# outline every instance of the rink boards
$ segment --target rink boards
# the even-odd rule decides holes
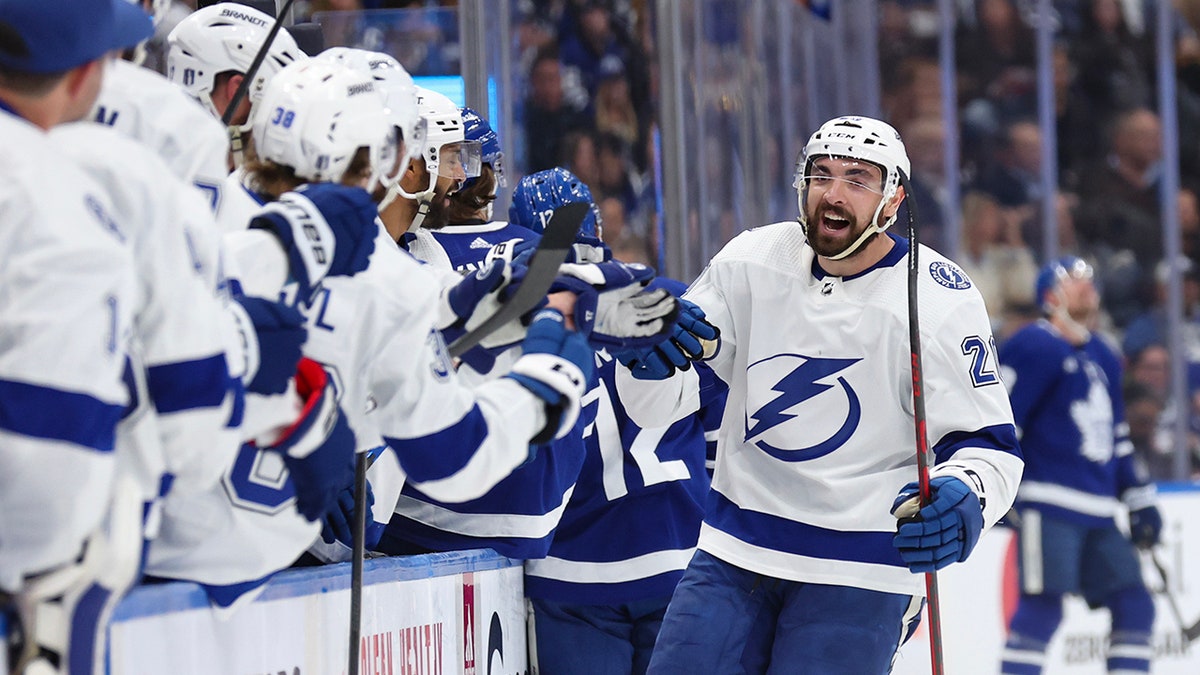
[[[350,564],[286,571],[274,577],[260,598],[225,617],[208,607],[203,591],[188,583],[138,589],[120,605],[110,631],[112,675],[143,675],[171,673],[175,675],[323,675],[347,671]],[[365,564],[359,673],[366,675],[518,674],[527,671],[522,569],[519,563],[486,550],[369,560]]]
[[[1012,616],[1018,591],[1013,531],[996,527],[983,537],[967,562],[949,567],[938,575],[943,616],[943,657],[947,674],[998,674],[1008,616]],[[1160,505],[1165,523],[1162,543],[1157,553],[1172,577],[1171,589],[1187,622],[1200,620],[1200,485],[1160,484]],[[1106,638],[1110,622],[1106,610],[1090,611],[1079,598],[1071,598],[1065,608],[1065,616],[1048,653],[1044,675],[1104,675]],[[1195,675],[1200,672],[1200,640],[1184,651],[1178,625],[1164,596],[1156,593],[1155,651],[1157,656],[1151,672],[1157,675]],[[902,648],[892,675],[928,675],[931,671],[926,621],[915,637]],[[1153,590],[1163,587],[1158,572],[1144,559],[1143,574]]]

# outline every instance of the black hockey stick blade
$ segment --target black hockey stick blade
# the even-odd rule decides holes
[[[585,217],[591,208],[587,202],[577,202],[564,205],[555,210],[531,259],[525,277],[511,298],[493,314],[476,327],[453,342],[449,347],[451,357],[459,357],[501,327],[532,310],[545,296],[557,275],[559,267],[566,259]]]
[[[360,671],[359,667],[362,611],[363,571],[365,552],[365,525],[367,517],[367,472],[371,459],[368,453],[357,453],[356,458],[352,544],[351,595],[348,662],[347,675],[357,675]]]

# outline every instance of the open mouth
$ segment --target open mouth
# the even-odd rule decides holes
[[[820,223],[823,230],[833,233],[839,233],[850,226],[850,220],[846,217],[839,214],[826,211],[821,216]]]

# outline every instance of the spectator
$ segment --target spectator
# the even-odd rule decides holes
[[[1012,334],[1036,309],[1033,305],[1033,292],[1037,275],[1037,268],[1032,254],[1021,238],[1020,226],[1011,213],[1006,213],[995,199],[983,192],[972,191],[963,198],[963,220],[964,242],[958,262],[978,288],[983,297],[993,329],[999,341]]]
[[[591,186],[599,184],[599,163],[596,138],[594,132],[584,129],[569,133],[563,140],[561,158],[553,166],[563,166],[572,172],[585,184]]]
[[[1133,381],[1125,383],[1124,394],[1126,410],[1126,420],[1129,426],[1129,440],[1133,444],[1135,457],[1146,469],[1148,474],[1152,480],[1160,480],[1173,476],[1173,457],[1168,453],[1162,452],[1156,440],[1158,426],[1164,407],[1163,401],[1151,388]]]
[[[525,102],[524,124],[527,143],[528,172],[532,172],[557,167],[564,148],[564,138],[572,132],[590,127],[590,122],[580,107],[565,100],[562,79],[561,64],[556,53],[552,51],[544,51],[535,58],[530,73],[529,95]]]
[[[629,157],[629,147],[618,137],[610,133],[600,133],[597,137],[598,180],[594,183],[589,183],[599,195],[618,197],[624,204],[626,216],[639,212],[642,189],[640,175],[636,174]]]
[[[936,250],[951,254],[941,245],[946,240],[945,233],[949,223],[945,216],[947,205],[945,162],[945,125],[938,114],[926,114],[911,121],[903,127],[902,136],[908,144],[912,171],[910,178],[912,193],[909,198],[914,200],[919,215],[920,241]],[[903,215],[897,219],[903,222]]]
[[[1031,120],[1019,120],[1006,126],[1002,134],[995,160],[982,171],[976,183],[977,188],[991,195],[1002,206],[1008,208],[1027,208],[1036,205],[1042,198],[1041,175],[1042,168],[1041,155],[1042,135],[1038,124]]]
[[[1091,0],[1083,17],[1083,30],[1073,42],[1074,60],[1079,66],[1081,88],[1091,108],[1106,111],[1121,111],[1149,105],[1153,102],[1153,90],[1150,76],[1153,59],[1150,42],[1143,38],[1135,37],[1128,28],[1118,0]]]

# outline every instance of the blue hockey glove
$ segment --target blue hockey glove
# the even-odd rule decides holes
[[[300,298],[307,300],[326,276],[353,275],[367,268],[378,230],[376,206],[364,189],[331,183],[306,184],[294,191],[283,194],[278,201],[270,203],[251,222],[250,228],[268,229],[279,238],[288,256],[291,278],[300,284]]]
[[[252,380],[245,385],[248,391],[261,394],[280,394],[286,391],[288,382],[295,372],[302,355],[302,348],[307,338],[304,316],[296,309],[288,305],[252,296],[234,295],[234,299],[242,308],[252,323],[258,343],[257,358],[258,365]]]
[[[296,491],[297,509],[308,521],[315,521],[328,511],[342,490],[353,485],[356,443],[354,435],[337,403],[332,385],[325,370],[316,362],[306,358],[300,361],[295,376],[296,388],[305,405],[297,421],[268,449],[280,452],[291,476]]]
[[[354,486],[350,486],[338,494],[336,501],[323,518],[321,537],[326,544],[338,542],[348,547],[353,547],[354,500]],[[367,516],[364,540],[365,550],[372,550],[378,545],[386,525],[375,522],[371,514],[374,501],[373,489],[368,481],[366,492],[366,502]]]
[[[915,513],[919,491],[918,482],[907,483],[893,502],[892,512],[898,519],[897,533],[893,541],[907,567],[914,573],[932,572],[955,562],[962,562],[966,559],[977,542],[983,527],[982,507],[977,496],[962,480],[952,476],[940,476],[931,479],[932,502]]]
[[[565,329],[563,315],[554,309],[543,309],[534,316],[522,345],[523,355],[514,364],[508,376],[528,389],[546,403],[547,425],[529,442],[536,445],[564,436],[572,429],[580,411],[580,401],[594,368],[594,352],[581,334]]]
[[[680,314],[669,338],[648,349],[630,350],[614,353],[614,357],[629,369],[636,379],[651,380],[666,379],[679,370],[688,370],[692,361],[714,357],[719,348],[720,340],[720,329],[706,321],[704,312],[695,303],[679,298]]]
[[[616,351],[649,348],[663,341],[673,328],[678,311],[677,300],[665,289],[645,289],[654,278],[654,271],[643,265],[612,261],[606,263],[562,265],[550,292],[569,291],[576,295],[573,317],[578,331],[588,336],[589,343],[595,348]]]
[[[1156,504],[1157,500],[1156,488],[1152,485],[1142,485],[1126,489],[1120,497],[1129,510],[1129,519],[1130,539],[1138,548],[1147,549],[1152,548],[1159,543],[1163,524],[1162,518]]]
[[[503,260],[493,260],[492,262],[468,275],[460,282],[443,292],[439,312],[438,326],[441,331],[465,326],[481,304],[490,296],[495,296],[507,282],[510,276],[508,267]],[[494,301],[487,303],[492,312],[499,304]]]

